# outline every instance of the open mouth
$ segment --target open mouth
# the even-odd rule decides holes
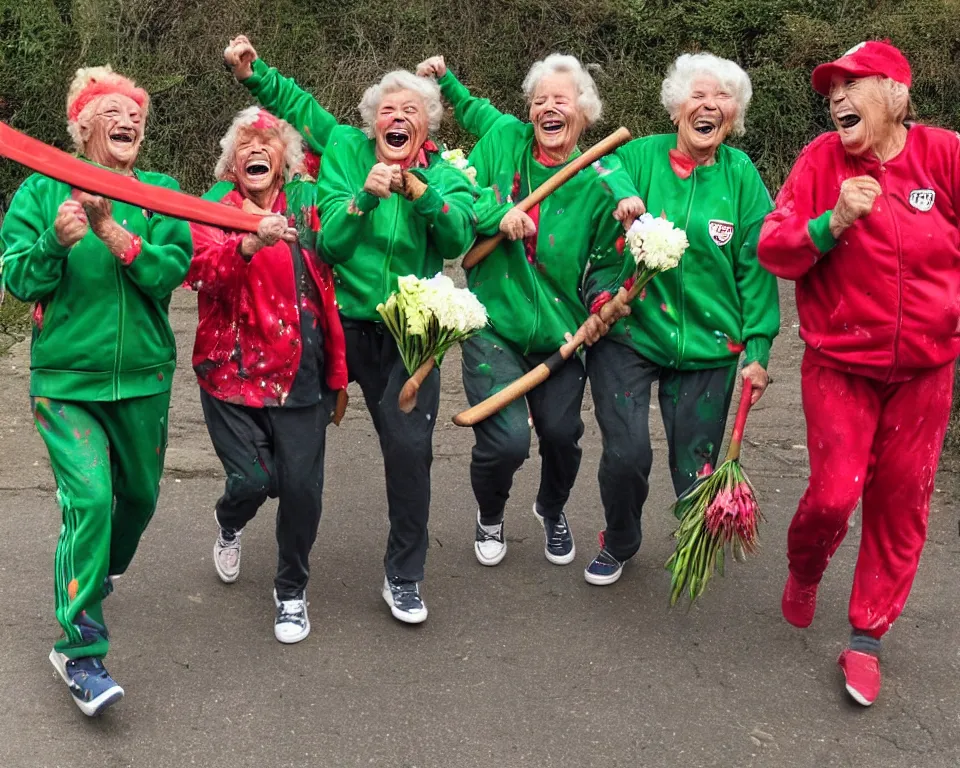
[[[555,134],[559,133],[563,130],[565,123],[561,120],[551,118],[541,121],[540,126],[543,132],[547,134]]]
[[[860,116],[853,113],[848,113],[841,115],[836,116],[836,122],[844,129],[849,129],[858,124],[861,120]]]
[[[109,134],[109,137],[112,142],[133,144],[135,138],[134,134],[129,132],[116,132]]]
[[[698,118],[694,121],[693,128],[696,132],[704,136],[709,136],[718,129],[719,125],[715,121],[705,118]]]
[[[391,129],[386,132],[385,136],[385,140],[388,146],[397,149],[403,148],[409,140],[409,136],[405,131],[397,129]]]
[[[257,159],[258,160],[252,160],[245,165],[244,169],[246,174],[253,177],[268,175],[270,171],[270,165],[265,161]]]

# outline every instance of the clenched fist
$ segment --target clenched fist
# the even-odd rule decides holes
[[[245,235],[241,243],[241,254],[249,259],[262,248],[273,245],[281,240],[288,242],[294,242],[297,238],[297,230],[289,226],[286,218],[279,214],[266,215],[260,220],[257,233]]]
[[[831,233],[836,238],[859,218],[866,216],[871,212],[876,199],[882,192],[880,185],[875,179],[869,176],[859,176],[847,179],[842,182],[839,197],[831,216],[829,226]]]
[[[224,51],[224,62],[231,69],[234,76],[238,81],[244,80],[252,75],[252,64],[258,57],[256,50],[245,35],[238,35],[232,39]]]
[[[86,234],[88,230],[88,218],[81,204],[74,200],[67,200],[59,206],[54,223],[54,228],[56,239],[61,246],[68,248],[81,240]]]
[[[402,170],[399,165],[389,165],[378,162],[372,167],[362,189],[370,194],[383,199],[389,198],[393,191],[403,191],[403,179]]]
[[[418,65],[416,69],[416,75],[423,77],[433,77],[437,79],[443,77],[447,70],[443,56],[434,56],[425,60]]]
[[[537,231],[536,226],[531,217],[524,212],[516,208],[512,208],[506,213],[501,220],[499,227],[500,231],[510,240],[515,241],[527,237],[533,236]]]

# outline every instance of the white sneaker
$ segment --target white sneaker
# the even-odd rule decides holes
[[[279,600],[275,589],[273,595],[276,608],[275,629],[275,636],[278,641],[285,644],[291,644],[299,642],[306,638],[310,632],[310,624],[307,613],[307,604],[304,591],[298,599]]]
[[[424,622],[429,614],[420,594],[418,582],[403,581],[397,578],[389,579],[385,576],[382,589],[382,596],[385,602],[390,606],[393,617],[402,622],[410,624],[418,624]]]
[[[241,546],[240,541],[242,530],[231,533],[222,527],[218,524],[218,535],[213,550],[213,558],[216,571],[220,579],[225,583],[233,583],[238,579],[240,568]]]
[[[477,560],[484,566],[496,566],[504,559],[507,548],[505,539],[503,522],[497,525],[491,526],[483,525],[480,521],[480,514],[478,510],[474,549]]]

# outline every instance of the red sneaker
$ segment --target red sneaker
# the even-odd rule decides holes
[[[781,607],[784,618],[791,624],[799,628],[806,628],[811,624],[815,614],[818,584],[808,585],[803,585],[790,573],[785,584]]]
[[[838,659],[838,663],[844,673],[846,691],[855,701],[865,707],[872,705],[878,696],[881,685],[881,677],[878,657],[869,654],[847,649],[842,652]]]

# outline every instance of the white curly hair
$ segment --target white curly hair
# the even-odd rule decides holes
[[[384,75],[378,83],[366,89],[358,105],[365,134],[369,137],[373,138],[377,112],[384,97],[401,90],[408,90],[417,94],[422,98],[426,108],[430,134],[434,134],[439,128],[443,113],[443,106],[440,89],[434,79],[418,76],[406,70],[395,70]]]
[[[522,89],[528,104],[532,102],[533,96],[540,81],[545,77],[559,73],[563,73],[571,75],[576,85],[578,93],[577,104],[583,113],[588,125],[592,125],[600,119],[602,112],[602,105],[596,85],[593,78],[579,60],[574,56],[554,53],[547,56],[544,60],[538,61],[531,66],[522,84]]]
[[[66,100],[68,132],[76,151],[82,152],[84,147],[80,126],[80,119],[86,116],[95,108],[101,97],[111,94],[121,94],[133,99],[141,106],[144,122],[149,111],[149,95],[132,80],[116,72],[108,65],[81,68],[75,71],[75,75],[69,86]]]
[[[752,85],[749,77],[743,69],[733,61],[721,58],[710,53],[698,53],[680,55],[670,67],[661,87],[661,102],[666,109],[672,121],[676,121],[681,107],[690,97],[693,83],[699,77],[709,77],[715,79],[721,87],[729,91],[737,107],[737,112],[733,120],[732,132],[736,135],[743,135],[745,131],[745,115],[752,96]]]
[[[215,177],[219,180],[229,180],[235,169],[233,164],[238,136],[242,129],[253,126],[263,114],[276,121],[275,129],[285,144],[284,165],[284,179],[289,181],[305,158],[301,135],[287,122],[278,118],[256,106],[251,106],[238,113],[227,132],[220,141],[222,151],[215,167]]]

